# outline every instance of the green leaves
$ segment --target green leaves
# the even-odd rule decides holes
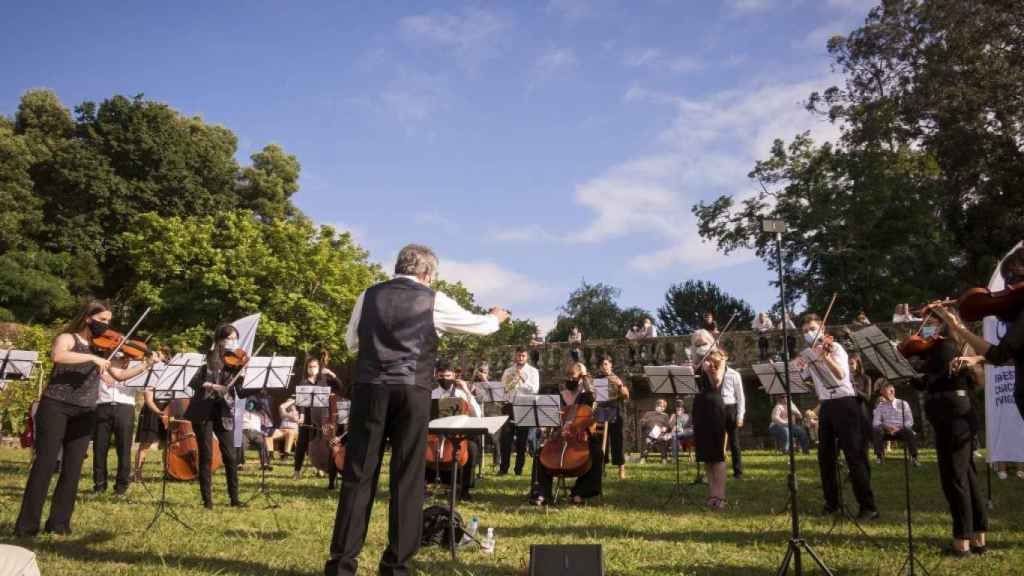
[[[711,312],[718,323],[720,329],[724,329],[730,317],[736,314],[731,330],[748,330],[754,318],[754,313],[749,304],[724,292],[715,284],[701,280],[689,280],[682,284],[674,284],[666,291],[665,304],[657,311],[664,335],[686,335],[700,327],[705,313]]]
[[[586,339],[622,339],[627,331],[635,324],[642,323],[642,319],[651,317],[647,311],[637,308],[622,309],[617,302],[621,292],[618,288],[601,283],[589,284],[584,280],[579,287],[571,293],[567,302],[561,309],[555,326],[547,336],[548,341],[566,341],[572,328],[578,326]]]

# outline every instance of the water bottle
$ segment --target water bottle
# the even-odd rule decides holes
[[[483,552],[487,554],[493,554],[495,547],[495,540],[494,531],[493,527],[488,527],[486,535],[481,547]]]
[[[476,536],[478,531],[478,518],[474,516],[471,520],[471,522],[465,530],[459,545],[464,546],[468,545],[474,542]]]

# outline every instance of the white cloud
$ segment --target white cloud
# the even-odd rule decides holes
[[[773,0],[728,0],[728,4],[735,14],[746,14],[764,11],[771,7],[774,3]]]
[[[438,113],[447,108],[450,97],[447,81],[443,76],[434,76],[417,71],[403,68],[397,74],[378,95],[378,101],[382,109],[388,114],[392,116],[410,132],[418,126],[429,121]]]
[[[653,144],[655,152],[626,161],[576,187],[576,202],[592,210],[594,216],[589,224],[569,237],[576,242],[598,243],[620,236],[649,237],[664,242],[664,247],[636,255],[630,262],[630,266],[643,271],[654,272],[680,264],[692,272],[752,261],[755,256],[748,251],[736,252],[725,258],[699,237],[691,208],[696,202],[725,194],[743,197],[753,193],[755,185],[746,176],[757,160],[765,158],[776,138],[788,139],[807,130],[817,142],[838,138],[838,128],[805,111],[802,102],[809,93],[835,83],[836,77],[824,77],[793,84],[772,84],[749,90],[724,91],[699,100],[687,99],[634,86],[626,94],[625,101],[672,107],[675,113]]]
[[[458,223],[449,217],[435,210],[417,212],[414,216],[414,221],[417,225],[442,230],[449,233],[456,232],[459,228]]]
[[[548,230],[536,225],[530,225],[525,227],[513,228],[503,228],[495,229],[489,232],[488,239],[501,242],[539,242],[560,240],[560,237],[552,233]]]
[[[444,13],[423,14],[404,17],[399,22],[399,28],[402,34],[411,41],[425,45],[452,50],[461,64],[468,68],[473,68],[496,53],[498,40],[509,24],[508,20],[497,13],[478,8],[467,8],[458,14]]]
[[[624,61],[627,66],[634,67],[643,67],[675,73],[682,73],[698,71],[704,68],[704,62],[695,56],[685,55],[674,56],[665,54],[661,50],[653,48],[629,51],[625,56]]]
[[[575,67],[577,63],[577,57],[572,49],[564,48],[552,48],[543,53],[536,61],[534,65],[535,72],[544,75],[551,75],[567,69]]]
[[[827,4],[831,7],[847,10],[865,13],[865,14],[873,7],[880,5],[881,0],[828,0]]]
[[[343,221],[336,220],[321,222],[319,224],[333,227],[339,234],[345,232],[349,233],[355,243],[365,248],[365,240],[369,238],[368,230],[365,225],[357,224],[351,224]]]
[[[547,4],[547,11],[556,13],[569,21],[577,21],[593,15],[595,12],[595,7],[592,0],[550,0]]]
[[[522,274],[508,269],[492,261],[487,260],[461,261],[449,259],[442,259],[439,268],[439,276],[446,281],[461,282],[473,293],[478,304],[486,308],[493,306],[509,307],[515,304],[527,303],[543,296],[546,292],[545,287]]]

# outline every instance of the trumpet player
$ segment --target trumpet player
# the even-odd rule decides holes
[[[514,437],[516,458],[515,469],[515,475],[521,475],[524,467],[527,438],[531,428],[517,428],[512,418],[512,406],[517,394],[538,394],[540,386],[539,371],[528,363],[528,354],[526,348],[519,348],[515,352],[513,365],[509,367],[503,372],[501,380],[505,390],[507,399],[506,413],[510,418],[501,431],[500,443],[501,461],[499,468],[499,475],[507,474],[510,466],[511,449]]]

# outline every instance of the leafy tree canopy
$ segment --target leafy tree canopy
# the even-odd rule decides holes
[[[724,329],[725,325],[735,312],[736,316],[730,330],[748,330],[754,318],[754,312],[748,303],[725,292],[713,283],[700,280],[689,280],[682,284],[674,284],[666,291],[665,304],[657,311],[664,335],[683,335],[691,333],[700,327],[704,314],[710,311],[719,323],[720,329]]]
[[[644,318],[651,318],[650,313],[640,308],[622,309],[617,302],[621,293],[619,289],[602,283],[590,284],[584,280],[579,287],[571,293],[566,304],[561,307],[555,326],[547,336],[548,341],[566,341],[573,326],[579,328],[586,339],[615,339],[623,337],[632,325],[642,323]]]

